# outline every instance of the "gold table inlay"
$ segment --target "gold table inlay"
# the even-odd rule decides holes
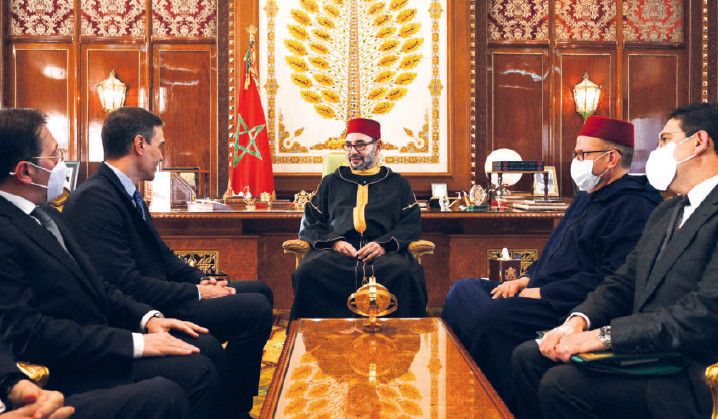
[[[378,319],[382,324],[381,333],[364,333],[362,329],[364,319],[301,319],[293,323],[269,393],[260,417],[305,418],[336,418],[351,417],[384,418],[420,417],[435,418],[459,417],[503,418],[512,417],[509,411],[468,355],[439,318],[405,319]]]

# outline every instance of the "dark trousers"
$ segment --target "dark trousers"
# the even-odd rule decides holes
[[[518,401],[516,414],[517,418],[565,418],[569,419],[582,418],[687,418],[698,417],[688,377],[685,371],[676,375],[647,377],[595,372],[574,364],[555,363],[540,353],[536,342],[528,341],[517,347],[512,355],[513,371]],[[649,384],[653,381],[657,388],[664,388],[669,390],[652,394]],[[672,387],[680,390],[675,392],[669,391]]]
[[[535,337],[537,331],[551,329],[560,323],[561,315],[554,310],[548,302],[538,299],[518,297],[493,299],[490,293],[500,283],[476,278],[464,278],[454,284],[448,294],[442,312],[442,316],[469,352],[478,366],[504,401],[512,408],[515,393],[511,376],[511,353],[515,347],[525,341]]]
[[[132,419],[136,418],[151,419],[190,419],[190,408],[188,398],[182,387],[173,381],[160,377],[150,379],[131,384],[121,385],[111,388],[91,391],[70,396],[66,398],[65,405],[76,407],[73,419],[93,419],[97,418],[114,419]]]
[[[234,412],[248,412],[253,407],[253,396],[257,396],[263,349],[270,335],[273,322],[272,306],[273,302],[272,292],[267,285],[260,281],[235,281],[230,283],[238,292],[234,295],[200,301],[174,313],[165,313],[206,327],[214,337],[221,342],[227,342],[224,352],[211,356],[216,363],[227,365],[223,372],[221,365],[217,368],[222,378],[223,390],[232,404],[229,409]]]

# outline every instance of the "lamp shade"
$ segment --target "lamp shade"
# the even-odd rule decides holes
[[[588,79],[588,74],[584,74],[582,81],[574,87],[573,92],[577,112],[583,116],[584,120],[595,112],[598,106],[601,91],[601,87]]]
[[[123,106],[124,106],[126,88],[125,84],[116,78],[114,68],[108,78],[97,84],[97,89],[103,109],[108,113],[109,113]]]

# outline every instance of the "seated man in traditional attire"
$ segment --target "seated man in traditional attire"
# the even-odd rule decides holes
[[[220,397],[222,369],[215,354],[222,353],[221,344],[202,327],[192,323],[164,317],[160,312],[127,296],[101,278],[54,208],[40,205],[61,195],[65,177],[64,155],[47,127],[45,114],[32,109],[1,109],[0,115],[0,260],[0,338],[15,358],[47,366],[51,372],[47,385],[47,389],[60,391],[68,397],[81,393],[137,383],[161,376],[178,384],[185,392],[195,418],[226,417],[225,401]],[[162,398],[164,385],[156,385]],[[101,417],[110,417],[109,402],[108,408]]]
[[[580,191],[547,241],[538,260],[533,263],[519,279],[502,283],[468,277],[457,282],[448,293],[442,315],[457,335],[497,391],[507,403],[511,404],[514,394],[511,382],[510,359],[512,350],[522,342],[535,336],[537,331],[546,330],[558,325],[572,307],[579,303],[602,281],[603,277],[620,266],[637,241],[649,215],[661,200],[661,196],[648,182],[645,176],[628,175],[632,159],[634,143],[634,128],[631,123],[598,116],[591,116],[587,120],[577,138],[571,169],[572,178]]]
[[[153,180],[158,165],[164,158],[163,151],[165,143],[162,120],[145,109],[125,106],[113,112],[105,120],[101,133],[105,160],[91,177],[70,195],[65,205],[63,213],[79,240],[104,278],[138,301],[149,304],[167,314],[202,325],[221,341],[228,341],[225,352],[228,369],[227,383],[224,388],[236,411],[247,416],[253,405],[253,396],[257,394],[263,349],[269,336],[273,319],[271,289],[261,281],[216,282],[206,278],[200,270],[190,266],[175,255],[164,242],[152,223],[152,217],[138,192],[137,185],[142,181]]]
[[[347,306],[347,298],[361,286],[366,279],[372,276],[398,298],[398,309],[392,315],[399,317],[417,317],[426,315],[427,295],[422,266],[406,251],[410,242],[418,240],[420,236],[420,209],[409,182],[402,176],[385,167],[377,165],[377,159],[382,148],[380,124],[372,119],[357,118],[349,121],[344,149],[350,166],[343,166],[323,179],[311,201],[307,203],[298,238],[310,242],[311,248],[293,275],[294,300],[291,318],[310,317],[353,317]]]
[[[711,410],[711,399],[704,375],[705,367],[718,361],[718,249],[718,104],[703,103],[679,108],[671,114],[659,138],[659,147],[650,154],[646,166],[646,173],[651,184],[659,190],[668,189],[683,196],[663,202],[651,215],[639,241],[622,266],[610,275],[573,310],[564,324],[550,331],[540,342],[530,341],[517,347],[512,358],[519,410],[523,417],[572,418],[709,418]],[[659,352],[678,352],[688,360],[682,371],[672,375],[633,376],[595,372],[567,361],[573,354],[608,349],[621,354],[650,355]]]

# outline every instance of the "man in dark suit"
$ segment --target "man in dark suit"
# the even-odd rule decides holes
[[[522,417],[537,417],[540,413],[549,418],[628,417],[710,417],[711,397],[704,379],[704,368],[718,360],[718,194],[718,104],[698,104],[680,108],[673,112],[660,135],[659,148],[652,152],[647,162],[646,173],[652,185],[661,190],[668,189],[683,196],[665,201],[653,212],[637,245],[620,268],[591,293],[583,303],[574,308],[564,324],[550,331],[538,345],[533,340],[522,344],[513,353],[513,370]],[[599,373],[568,362],[573,354],[607,349],[620,353],[649,355],[658,352],[680,352],[689,363],[681,373],[664,376],[633,376]]]
[[[43,389],[28,379],[17,367],[12,358],[4,350],[0,350],[0,414],[0,419],[42,418],[57,419],[64,419],[71,416],[76,419],[87,418],[135,418],[176,419],[189,418],[189,407],[186,395],[179,385],[165,378],[158,377],[131,384],[121,385],[108,389],[95,390],[73,395],[65,399],[62,393]],[[8,411],[11,407],[16,410]]]
[[[226,411],[219,393],[221,388],[220,373],[211,359],[221,352],[220,343],[203,328],[192,323],[164,317],[150,306],[139,303],[102,280],[54,209],[37,206],[60,195],[64,181],[63,153],[47,128],[45,116],[34,109],[1,109],[0,114],[0,257],[0,339],[9,347],[16,358],[46,365],[52,372],[47,387],[69,396],[88,391],[135,383],[158,376],[164,377],[178,383],[187,395],[195,417],[223,417]]]
[[[64,207],[63,214],[95,265],[105,279],[139,301],[149,304],[167,314],[207,327],[211,333],[221,341],[228,341],[225,352],[229,372],[226,387],[236,401],[236,410],[247,413],[253,406],[253,396],[257,394],[263,349],[271,331],[272,318],[272,292],[264,283],[259,281],[238,281],[230,283],[205,278],[201,271],[183,262],[168,248],[153,225],[151,216],[137,190],[139,182],[153,179],[158,165],[163,159],[164,138],[162,119],[142,108],[126,107],[112,112],[103,123],[102,136],[105,160],[91,177],[70,195]]]

